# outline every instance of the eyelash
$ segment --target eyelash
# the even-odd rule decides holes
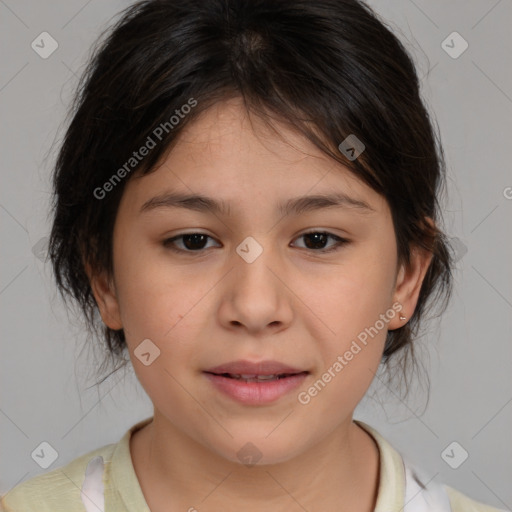
[[[310,231],[303,234],[296,238],[301,238],[308,235],[318,234],[325,235],[336,240],[337,243],[330,248],[326,249],[320,249],[318,250],[305,248],[306,250],[323,253],[323,254],[338,251],[341,247],[350,243],[350,240],[346,239],[325,231]],[[186,236],[197,235],[202,235],[212,239],[214,238],[204,233],[196,232],[191,233],[186,233],[170,238],[166,239],[161,243],[164,247],[178,253],[199,253],[197,254],[203,253],[206,249],[190,250],[177,248],[173,245],[176,240],[181,239]]]

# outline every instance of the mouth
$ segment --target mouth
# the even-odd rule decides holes
[[[238,360],[216,366],[206,370],[204,372],[236,378],[240,377],[242,378],[277,377],[290,375],[294,375],[305,372],[306,370],[287,365],[278,361],[268,360],[257,362],[253,362],[246,360]]]
[[[304,371],[302,372],[293,373],[271,374],[236,374],[226,373],[204,372],[209,374],[245,382],[250,383],[266,382],[270,382],[279,380],[284,379],[298,375],[304,374],[308,374],[310,372]]]
[[[257,363],[246,361],[234,361],[202,371],[216,390],[236,401],[248,405],[264,405],[275,401],[288,394],[302,384],[310,372],[282,364],[276,361],[265,361]]]

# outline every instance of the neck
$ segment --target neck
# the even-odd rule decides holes
[[[193,511],[195,506],[201,510],[242,510],[249,512],[263,509],[275,512],[290,510],[317,510],[343,512],[347,511],[372,512],[375,506],[379,481],[379,453],[377,445],[370,435],[350,419],[341,425],[322,441],[294,458],[277,464],[248,466],[230,461],[206,448],[176,428],[156,412],[153,421],[132,435],[130,446],[134,468],[147,503],[152,512],[158,512],[171,509]]]

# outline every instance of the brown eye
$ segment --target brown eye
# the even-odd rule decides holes
[[[203,233],[189,233],[175,236],[171,238],[166,239],[161,243],[164,247],[179,253],[203,253],[205,248],[210,248],[206,246],[208,239],[214,239]],[[325,253],[336,251],[342,246],[350,243],[350,241],[328,232],[315,231],[302,234],[299,238],[305,239],[305,249],[316,252]],[[336,243],[326,247],[329,239],[334,240]]]
[[[341,246],[349,243],[349,240],[340,237],[331,233],[318,231],[314,231],[306,233],[297,238],[303,238],[305,241],[305,248],[316,252],[320,252],[325,253],[334,251],[339,249]],[[330,238],[337,242],[328,248],[325,248],[326,244]]]
[[[166,247],[177,252],[199,252],[205,249],[205,245],[208,239],[213,238],[208,235],[201,233],[191,233],[179,235],[165,240],[161,243]],[[176,241],[181,241],[181,248],[176,247]]]

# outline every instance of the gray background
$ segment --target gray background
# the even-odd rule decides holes
[[[448,200],[444,202],[446,229],[459,248],[454,298],[442,320],[432,323],[428,335],[420,341],[423,362],[431,380],[430,401],[420,388],[404,403],[376,377],[370,393],[359,406],[355,416],[376,428],[410,460],[422,467],[430,477],[454,487],[477,500],[508,510],[512,505],[512,391],[511,380],[512,288],[511,255],[512,174],[510,169],[512,102],[512,4],[510,0],[370,1],[415,57],[422,81],[423,94],[440,127],[448,164]],[[152,405],[130,369],[124,375],[120,371],[97,388],[93,387],[96,355],[84,343],[83,329],[78,318],[67,314],[56,293],[48,263],[43,263],[44,239],[49,233],[50,170],[56,153],[49,151],[64,121],[67,107],[91,44],[112,16],[130,3],[119,0],[67,0],[40,2],[33,0],[0,0],[0,30],[2,67],[0,82],[2,186],[0,196],[1,246],[0,291],[1,330],[0,489],[2,495],[16,484],[62,465],[88,451],[118,440],[132,424],[152,414]],[[41,32],[48,31],[60,46],[48,59],[42,59],[30,46]],[[43,440],[57,449],[58,457],[48,469],[41,468],[30,455]],[[454,440],[470,454],[466,461],[454,470],[440,455]],[[470,44],[459,58],[452,58],[440,44],[455,30]],[[463,453],[458,446],[451,454],[454,461]]]

